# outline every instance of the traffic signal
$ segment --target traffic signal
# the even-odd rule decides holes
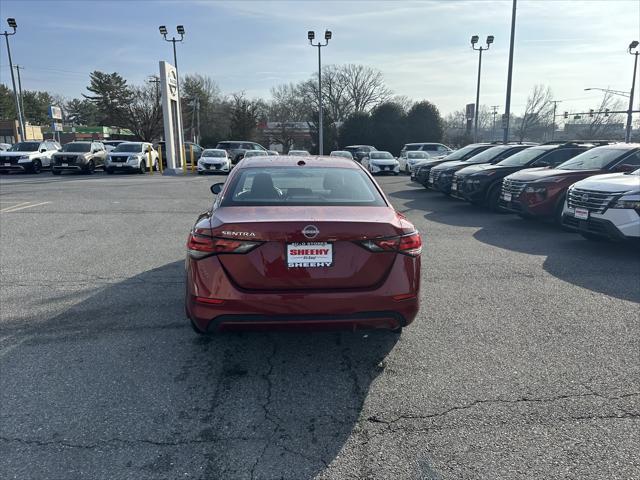
[[[604,116],[607,117],[609,116],[609,110],[607,107],[605,110]]]
[[[569,112],[565,111],[564,114],[564,118],[567,119],[568,119],[569,115]]]
[[[589,116],[592,117],[594,116],[594,109],[590,109],[589,112]]]

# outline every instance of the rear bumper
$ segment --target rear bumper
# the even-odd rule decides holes
[[[396,328],[408,325],[416,318],[419,307],[420,258],[398,255],[385,281],[374,288],[365,290],[301,291],[249,291],[238,288],[229,279],[216,256],[200,260],[187,259],[186,310],[188,317],[203,331],[223,330],[227,328],[282,327],[327,328]],[[202,299],[216,299],[223,303],[213,304],[202,302]],[[393,298],[399,295],[411,297],[400,300]]]

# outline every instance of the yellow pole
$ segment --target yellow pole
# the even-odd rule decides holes
[[[193,149],[193,145],[191,143],[190,148],[190,154],[191,168],[191,172],[193,173],[195,172],[194,153]]]
[[[151,153],[150,149],[147,153],[147,157],[149,169],[149,174],[152,175],[153,173],[153,166],[151,157]]]
[[[181,160],[182,162],[183,174],[186,174],[187,170],[186,161],[185,147],[183,143],[182,148],[182,156]]]
[[[159,168],[161,175],[163,172],[163,164],[162,151],[162,147],[159,143],[158,148],[158,156]]]

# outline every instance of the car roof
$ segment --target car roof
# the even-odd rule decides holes
[[[432,142],[416,142],[412,143],[407,143],[405,144],[406,146],[411,145],[443,145],[442,143]]]
[[[625,143],[619,142],[621,143],[616,143],[608,145],[604,145],[594,148],[611,148],[623,150],[630,150],[638,148],[640,148],[640,143]]]
[[[343,157],[317,156],[280,156],[270,155],[268,156],[259,156],[246,158],[236,165],[236,169],[252,168],[257,167],[287,167],[298,166],[298,162],[303,161],[305,166],[314,167],[347,168],[363,168],[351,160]]]

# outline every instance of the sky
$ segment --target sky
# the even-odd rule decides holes
[[[306,30],[315,30],[318,38],[326,28],[333,32],[333,38],[322,52],[323,64],[361,63],[380,70],[394,94],[432,101],[444,115],[475,101],[478,54],[471,49],[469,37],[495,35],[495,43],[482,56],[481,105],[498,105],[503,112],[505,102],[512,0],[362,1],[219,1],[197,0],[170,1],[102,0],[0,0],[0,18],[16,17],[19,32],[9,39],[14,63],[22,66],[23,89],[45,90],[71,98],[85,94],[90,71],[118,72],[132,84],[141,84],[152,74],[158,74],[158,60],[172,61],[171,44],[163,41],[157,26],[166,25],[172,34],[179,23],[186,27],[185,41],[177,46],[180,73],[211,75],[225,94],[244,91],[248,96],[268,98],[271,86],[308,79],[317,68],[317,50],[309,47]],[[591,87],[630,91],[634,58],[626,52],[631,40],[640,40],[640,0],[518,0],[511,112],[521,112],[535,83],[551,86],[555,99],[562,100],[558,110],[578,111],[599,106],[602,92],[583,90]],[[6,46],[1,42],[0,81],[10,86]]]

